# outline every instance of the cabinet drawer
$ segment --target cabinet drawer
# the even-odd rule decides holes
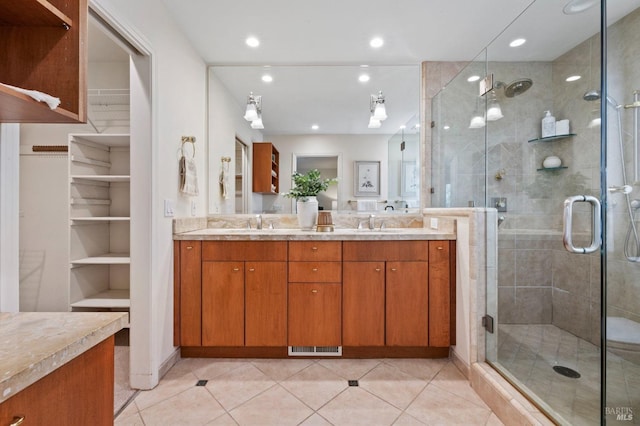
[[[204,241],[202,245],[202,260],[206,261],[210,260],[219,261],[287,261],[287,241]]]
[[[342,261],[342,242],[338,241],[325,241],[321,242],[309,241],[291,241],[289,244],[289,261]]]
[[[342,274],[342,266],[341,262],[289,262],[289,282],[330,282],[337,283],[341,282]]]
[[[428,261],[428,241],[408,241],[347,241],[343,242],[343,255],[344,261]]]

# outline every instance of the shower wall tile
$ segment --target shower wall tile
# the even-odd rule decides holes
[[[552,268],[553,274],[553,287],[558,289],[567,291],[574,295],[586,296],[585,300],[589,303],[590,286],[590,266],[591,262],[588,256],[570,253],[566,251],[556,251],[553,255],[553,264]]]
[[[516,286],[534,286],[538,287],[545,286],[551,286],[552,280],[551,268],[552,264],[552,258],[551,253],[545,250],[516,250]]]
[[[513,286],[515,282],[515,254],[513,250],[507,249],[498,249],[498,286]]]
[[[553,296],[552,300],[553,306],[553,318],[552,323],[558,327],[571,333],[579,337],[585,338],[590,341],[591,331],[590,308],[590,304],[588,299],[562,290],[553,289]]]
[[[551,297],[552,293],[550,288],[543,288],[529,287],[525,288],[515,287],[500,287],[498,292],[499,314],[499,323],[504,324],[526,324],[530,323],[539,324],[547,324],[551,323],[552,317],[552,306]]]

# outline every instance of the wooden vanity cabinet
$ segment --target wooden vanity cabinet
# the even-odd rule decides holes
[[[236,347],[243,346],[286,346],[287,286],[287,242],[281,241],[204,241],[202,251],[202,346]]]
[[[453,242],[447,241],[344,241],[343,246],[343,346],[448,347],[451,343],[452,316],[451,267],[450,253]]]
[[[341,296],[342,288],[342,241],[290,241],[289,245],[288,268],[289,277],[288,292],[288,346],[338,346],[342,344],[341,332],[342,314]]]
[[[200,346],[202,342],[202,324],[201,319],[202,309],[201,305],[202,301],[201,287],[202,275],[201,269],[202,261],[201,255],[202,247],[202,241],[175,241],[174,248],[174,261],[179,263],[174,266],[175,270],[174,277],[175,281],[174,296],[174,318],[178,318],[178,323],[174,330],[174,346]]]

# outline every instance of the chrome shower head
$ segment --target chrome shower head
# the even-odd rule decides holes
[[[526,78],[522,78],[514,81],[509,84],[504,90],[505,96],[511,98],[515,96],[519,95],[525,92],[532,86],[533,82],[531,79]]]
[[[595,101],[600,100],[601,96],[600,92],[597,90],[590,90],[586,92],[585,92],[582,98],[586,101]]]
[[[598,90],[593,89],[588,91],[584,93],[583,98],[586,101],[596,101],[601,99],[601,92]],[[612,107],[616,108],[616,109],[621,107],[622,106],[616,102],[611,96],[607,96],[607,101]]]

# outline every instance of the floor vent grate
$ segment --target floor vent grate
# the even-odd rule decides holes
[[[573,378],[579,378],[582,376],[578,372],[570,368],[562,366],[553,366],[553,370],[557,373],[566,377]]]
[[[196,386],[206,386],[206,385],[208,382],[208,380],[198,380],[196,384]]]
[[[342,346],[288,346],[288,355],[291,356],[342,356]]]
[[[358,387],[359,385],[358,380],[348,380],[348,386],[353,387]]]

